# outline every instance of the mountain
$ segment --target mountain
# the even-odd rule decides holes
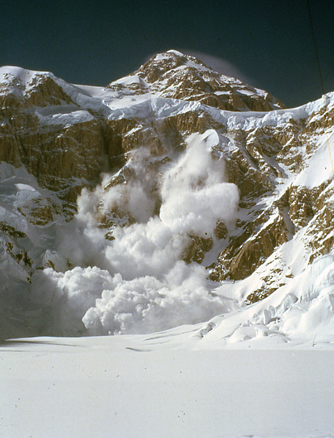
[[[286,340],[294,336],[310,336],[334,329],[333,272],[333,138],[334,94],[330,93],[317,101],[290,110],[268,93],[217,73],[197,59],[173,50],[153,57],[132,74],[116,81],[104,88],[69,84],[50,73],[29,71],[18,67],[1,67],[0,72],[0,216],[1,338],[40,335],[72,335],[134,333],[146,333],[187,324],[203,323],[199,335],[231,342],[267,335]]]

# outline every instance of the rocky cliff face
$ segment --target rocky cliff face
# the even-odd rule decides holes
[[[71,287],[57,283],[58,298],[43,298],[43,287],[48,288],[50,278],[62,278],[76,269],[103,269],[113,275],[119,272],[128,280],[131,276],[126,269],[114,263],[120,253],[117,245],[137,227],[143,227],[142,235],[149,236],[150,224],[157,220],[172,233],[158,243],[151,236],[148,245],[172,246],[165,264],[181,262],[194,270],[197,264],[204,268],[210,283],[247,281],[239,305],[249,304],[264,298],[289,282],[292,277],[320,256],[331,253],[334,240],[333,211],[333,165],[332,161],[334,101],[333,95],[296,109],[286,109],[282,103],[267,93],[215,72],[198,60],[175,51],[154,56],[133,74],[112,83],[105,88],[70,85],[48,73],[32,72],[14,67],[0,68],[0,202],[0,263],[2,283],[0,298],[3,308],[2,323],[3,337],[35,333],[56,333],[63,318],[60,304]],[[90,326],[84,313],[102,296],[103,287],[99,286],[89,305],[78,305],[72,326],[64,328],[64,334],[85,333]],[[100,242],[89,249],[85,246],[93,229],[109,243]],[[145,275],[139,263],[133,270],[137,276]],[[48,272],[48,280],[41,280],[42,271]]]
[[[71,215],[75,209],[76,198],[82,188],[94,180],[98,179],[102,168],[101,163],[104,152],[104,136],[102,122],[74,102],[63,87],[61,81],[57,80],[52,74],[28,72],[21,69],[10,68],[3,71],[0,92],[1,117],[0,124],[0,160],[16,167],[24,166],[31,175],[35,176],[41,186],[57,193],[64,202],[63,214]]]

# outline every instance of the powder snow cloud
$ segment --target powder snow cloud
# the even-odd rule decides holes
[[[57,314],[56,320],[61,322],[59,329],[65,332],[78,330],[82,322],[91,334],[135,333],[166,329],[181,324],[190,324],[206,320],[231,307],[231,301],[212,295],[205,268],[195,263],[188,264],[181,258],[191,242],[191,235],[214,239],[214,231],[218,221],[225,223],[227,227],[232,227],[237,215],[239,196],[237,186],[226,182],[223,161],[214,157],[212,151],[219,141],[217,133],[212,129],[201,135],[197,134],[189,137],[184,152],[174,158],[161,176],[159,193],[161,205],[159,214],[153,214],[156,199],[150,197],[150,184],[144,176],[145,170],[137,156],[134,167],[136,177],[127,184],[119,184],[105,191],[104,182],[93,191],[84,190],[78,200],[78,214],[70,226],[59,233],[57,253],[58,261],[62,258],[76,267],[59,273],[49,268],[34,276],[33,288],[35,294],[44,304],[51,303]],[[102,201],[105,210],[116,208],[124,214],[129,213],[137,222],[123,226],[119,224],[113,227],[113,241],[104,239],[105,230],[99,228],[96,218],[97,210]]]

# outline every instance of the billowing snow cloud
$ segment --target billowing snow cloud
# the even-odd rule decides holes
[[[70,227],[59,233],[58,253],[54,262],[60,266],[66,262],[77,267],[63,272],[56,272],[52,269],[46,269],[34,277],[33,288],[36,296],[44,305],[51,304],[57,314],[55,321],[59,321],[58,329],[63,333],[74,332],[80,328],[81,320],[91,334],[134,333],[165,329],[178,325],[203,321],[231,308],[231,301],[212,295],[205,268],[195,263],[186,264],[182,258],[193,237],[213,238],[217,222],[224,222],[227,227],[232,227],[237,215],[239,196],[237,187],[225,181],[223,161],[213,156],[213,148],[220,141],[217,133],[212,129],[201,135],[197,134],[189,137],[185,151],[174,158],[161,175],[159,195],[161,205],[159,214],[153,215],[156,200],[151,191],[152,182],[147,176],[139,154],[145,154],[145,150],[137,150],[133,166],[136,177],[127,183],[104,189],[104,182],[92,192],[84,190],[78,200],[78,214]],[[130,215],[136,221],[125,226],[121,223],[114,225],[112,242],[104,238],[105,231],[98,226],[97,215],[115,209],[123,215]]]
[[[218,220],[228,224],[234,220],[239,200],[239,194],[236,185],[224,182],[224,170],[222,162],[213,160],[211,153],[211,147],[220,141],[215,131],[211,130],[201,136],[197,135],[190,137],[185,155],[173,166],[166,172],[163,179],[162,192],[163,203],[160,212],[160,219],[175,233],[192,234],[204,237],[212,237]]]

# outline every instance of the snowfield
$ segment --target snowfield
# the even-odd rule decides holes
[[[35,338],[10,341],[3,344],[0,351],[1,374],[0,379],[0,437],[5,438],[113,438],[165,438],[272,437],[317,438],[333,437],[334,429],[333,337],[330,342],[316,341],[312,344],[294,343],[287,345],[274,338],[259,342],[246,341],[231,348],[219,348],[219,343],[209,344],[199,334],[199,326],[186,326],[148,336],[138,335],[80,338]]]

